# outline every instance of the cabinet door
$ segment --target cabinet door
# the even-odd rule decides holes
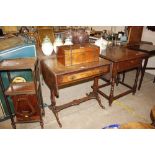
[[[40,115],[40,109],[38,104],[37,101],[36,95],[15,95],[17,96],[12,96],[12,98],[14,106],[16,118],[17,121],[31,121],[38,120]]]
[[[131,27],[127,27],[129,28],[128,33],[128,44],[137,44],[141,42],[141,39],[143,30],[143,26],[129,26]]]

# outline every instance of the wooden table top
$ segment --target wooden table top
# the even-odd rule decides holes
[[[35,58],[18,58],[16,59],[12,59],[4,60],[0,62],[0,71],[10,70],[14,70],[27,69],[31,69],[33,70],[35,66],[37,59]]]
[[[99,58],[99,61],[88,63],[78,64],[80,65],[65,66],[57,61],[57,58],[47,58],[49,59],[44,59],[42,62],[42,64],[46,66],[47,68],[48,66],[49,71],[53,72],[57,75],[59,75],[64,74],[77,72],[82,70],[83,71],[87,70],[91,68],[91,69],[102,66],[107,66],[109,65],[110,67],[110,62],[107,60],[105,60],[101,58]]]
[[[147,44],[140,44],[136,45],[130,45],[128,48],[130,49],[137,50],[148,53],[149,54],[153,54],[154,53],[155,55],[155,45]]]
[[[127,47],[117,46],[113,46],[115,47],[110,47],[106,49],[105,53],[100,55],[102,57],[113,62],[119,62],[123,61],[130,60],[138,58],[143,58],[148,56],[148,54],[146,53],[135,50],[128,49]]]

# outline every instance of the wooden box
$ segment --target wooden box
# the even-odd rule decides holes
[[[80,44],[75,44],[73,45],[67,45],[61,46],[58,48],[57,57],[58,62],[59,62],[65,66],[69,66],[74,65],[85,63],[97,61],[99,61],[99,54],[100,50],[98,46],[90,44],[83,44],[81,47]]]

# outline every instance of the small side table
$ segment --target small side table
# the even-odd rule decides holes
[[[43,121],[42,116],[44,113],[44,109],[42,99],[40,81],[39,74],[40,70],[38,66],[38,62],[37,59],[33,58],[18,58],[20,59],[15,59],[5,60],[1,62],[0,63],[0,71],[6,71],[10,83],[9,88],[5,89],[2,79],[1,74],[0,75],[0,82],[7,106],[10,116],[13,128],[16,128],[16,123],[38,122],[40,122],[41,128],[43,128]],[[32,81],[21,82],[17,83],[11,83],[12,80],[11,77],[10,71],[16,71],[19,70],[31,70],[33,79]],[[12,114],[8,100],[8,96],[9,98],[10,96],[13,101],[15,113],[16,120],[15,122],[14,117]]]
[[[155,45],[143,43],[139,44],[136,44],[128,46],[129,49],[132,49],[136,51],[140,51],[148,54],[149,56],[149,58],[153,56],[155,56]],[[142,83],[145,71],[146,70],[155,70],[155,67],[147,67],[147,65],[148,61],[146,61],[143,66],[142,68],[144,71],[144,72],[141,76],[138,88],[138,90],[140,90]],[[153,81],[155,84],[155,78],[154,76],[154,81]]]
[[[98,93],[104,97],[109,100],[109,105],[111,106],[113,101],[130,93],[131,93],[135,94],[136,92],[138,79],[141,68],[142,62],[142,60],[145,60],[145,64],[146,64],[148,59],[148,55],[149,54],[134,50],[131,50],[125,47],[117,46],[107,48],[105,53],[99,56],[101,57],[112,62],[112,68],[110,76],[110,79],[107,80],[107,79],[103,77],[103,80],[107,82],[106,84],[103,84],[98,87],[101,88],[109,85],[111,85],[110,95],[109,96],[100,90],[98,90]],[[137,69],[137,70],[134,83],[133,86],[131,86],[123,82],[119,81],[117,81],[117,76],[120,73],[130,70],[131,69]],[[117,82],[118,82],[128,88],[130,89],[126,91],[115,96],[114,95],[114,88],[115,82],[117,85]],[[142,75],[144,75],[144,71],[146,70],[142,70]]]

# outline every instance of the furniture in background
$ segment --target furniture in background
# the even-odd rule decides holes
[[[16,34],[20,31],[18,31],[18,27],[16,26],[4,26],[2,27],[5,34],[11,33],[12,34]]]
[[[26,43],[18,37],[10,37],[12,38],[2,39],[0,41],[0,61],[8,59],[22,58],[35,57],[36,57],[36,47],[34,43]],[[3,116],[1,116],[0,121],[2,121],[8,118],[9,118],[9,113],[7,109],[6,104],[2,91],[1,86],[0,88],[0,102],[3,112]],[[32,80],[32,75],[30,71],[27,71],[23,70],[25,71],[20,71],[12,72],[10,73],[12,78],[18,77],[18,76],[22,77],[28,81]],[[4,71],[5,72],[1,72],[2,81],[3,81],[5,89],[10,85],[7,75],[8,74]],[[14,113],[14,110],[13,105],[11,100],[9,100],[9,105],[10,103],[12,113]]]
[[[98,85],[98,80],[101,75],[106,74],[110,72],[110,61],[106,60],[100,58],[99,61],[90,62],[88,63],[84,63],[76,65],[66,66],[61,63],[57,62],[57,58],[48,58],[50,59],[45,59],[41,61],[41,68],[43,76],[45,82],[49,88],[51,93],[51,104],[49,107],[53,112],[60,127],[62,127],[62,125],[59,119],[58,114],[60,111],[71,106],[78,105],[81,103],[91,99],[96,99],[102,109],[103,108],[105,107],[101,104],[101,101],[97,91]],[[91,80],[93,79],[94,80],[93,89],[93,91],[84,97],[80,99],[76,99],[68,103],[58,106],[56,102],[55,97],[59,97],[59,88],[60,88],[68,86],[75,84],[74,85],[86,80]]]
[[[0,28],[0,38],[3,38],[4,36],[3,30]]]
[[[141,42],[141,39],[143,30],[143,26],[129,26],[128,29],[128,39],[127,43],[128,45],[133,44],[137,44]]]
[[[155,47],[152,42],[145,41],[141,41],[143,30],[143,26],[129,26],[128,29],[128,40],[127,45],[129,49],[131,49],[144,52],[149,54],[149,58],[155,55]],[[147,63],[149,62],[145,62],[145,63],[142,68],[145,68],[145,70],[154,70],[155,68],[155,67],[147,67]],[[142,74],[138,88],[138,90],[140,90],[143,79],[143,75]],[[125,72],[123,72],[123,80],[121,81],[124,81],[125,77]],[[155,82],[155,77],[154,80],[153,82]]]
[[[18,58],[20,59],[16,59],[4,60],[0,62],[0,71],[6,71],[10,83],[7,89],[6,87],[5,89],[4,84],[0,73],[0,82],[3,94],[4,94],[5,101],[10,114],[13,129],[14,128],[16,128],[16,123],[35,122],[40,122],[41,127],[43,128],[42,112],[44,115],[44,109],[42,99],[40,81],[39,74],[40,76],[40,70],[36,58]],[[30,70],[32,73],[32,81],[19,82],[15,80],[12,79],[10,72],[12,71],[16,71],[18,70]],[[15,122],[13,117],[8,99],[10,96],[13,102],[16,120]],[[17,77],[20,78],[22,77]]]
[[[119,46],[115,46],[107,48],[105,53],[100,55],[100,57],[101,57],[112,62],[112,72],[108,79],[107,78],[103,76],[102,79],[108,83],[99,86],[99,88],[105,87],[106,86],[111,85],[110,95],[109,96],[100,90],[98,90],[98,93],[102,95],[104,97],[109,100],[109,105],[112,105],[112,103],[114,100],[119,98],[130,93],[131,93],[135,94],[136,92],[137,85],[140,69],[141,71],[142,60],[145,59],[145,63],[147,62],[148,58],[148,54],[138,51],[127,49],[129,48]],[[121,81],[118,81],[121,84],[130,89],[118,95],[114,96],[114,86],[117,81],[117,76],[118,74],[135,68],[137,69],[136,75],[135,77],[135,81],[133,85],[134,86],[131,86]],[[142,71],[142,77],[144,73],[145,72],[144,67]]]
[[[131,122],[127,123],[121,124],[119,128],[122,129],[155,129],[155,127],[148,123],[140,122]]]
[[[38,31],[37,40],[36,38],[38,46],[41,47],[41,45],[43,41],[43,40],[47,35],[49,37],[52,43],[54,43],[55,38],[53,29],[51,28],[42,28],[44,29],[40,29],[36,30]]]
[[[140,122],[129,122],[121,124],[115,124],[109,125],[103,128],[104,129],[155,129],[155,106],[153,106],[153,108],[151,110],[150,114],[152,121],[151,125],[150,123]]]
[[[120,127],[122,129],[155,129],[155,106],[153,106],[151,110],[150,115],[152,122],[151,124],[142,122],[132,122],[121,124]]]
[[[42,29],[51,29],[53,27],[51,26],[37,26],[37,28],[36,26],[37,30]]]

